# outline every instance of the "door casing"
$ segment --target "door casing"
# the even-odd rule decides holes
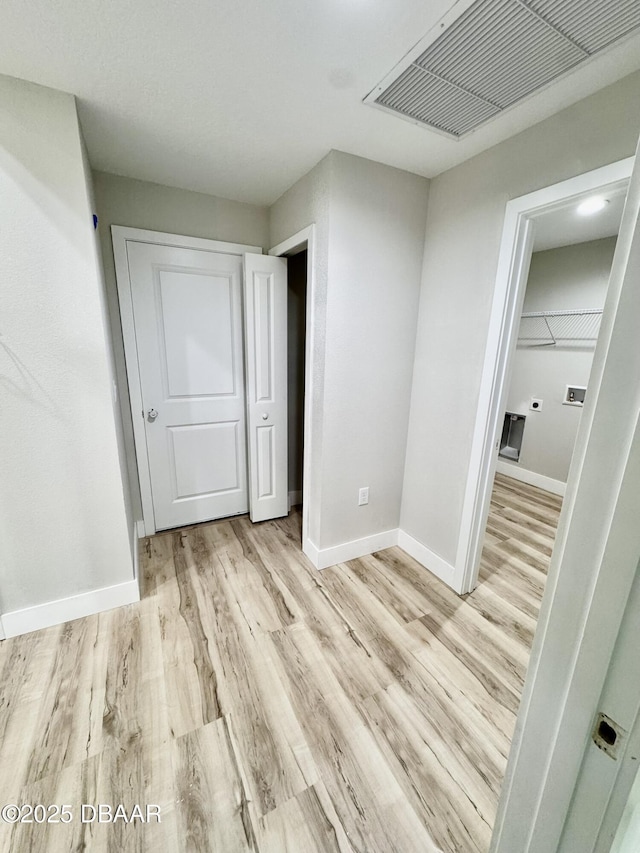
[[[600,190],[604,187],[613,189],[627,184],[633,168],[634,157],[630,157],[509,201],[506,206],[493,301],[469,464],[452,587],[460,594],[470,593],[476,586],[496,464],[495,444],[499,437],[524,298],[532,250],[535,218],[546,212],[564,207],[572,198]]]
[[[635,473],[640,398],[640,350],[637,345],[637,318],[640,314],[640,290],[636,286],[640,269],[640,169],[632,168],[590,380],[590,391],[584,406],[548,577],[492,839],[491,853],[549,853],[557,851],[606,678],[640,556],[640,491]],[[595,809],[605,805],[596,797],[590,805]]]
[[[311,224],[270,249],[268,254],[279,257],[283,257],[307,250],[307,287],[305,333],[304,409],[302,527],[302,550],[317,569],[319,550],[310,538],[310,518],[314,508],[312,504],[312,495],[316,493],[318,472],[314,471],[311,463],[312,455],[314,413],[314,378],[317,374],[314,311],[316,299],[315,268],[315,225]]]

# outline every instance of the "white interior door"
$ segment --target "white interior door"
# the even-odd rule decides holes
[[[128,240],[126,244],[143,408],[143,412],[133,412],[133,418],[144,417],[155,527],[162,530],[248,511],[242,312],[242,256]]]
[[[559,853],[610,853],[640,762],[640,724],[638,717],[640,702],[640,571],[637,571],[625,612],[603,691],[598,704],[598,712],[607,716],[606,721],[598,717],[594,727],[599,746],[591,739],[587,744],[581,769],[559,848]],[[624,826],[616,845],[620,853],[639,853],[640,844],[632,844],[634,835],[640,842],[640,805],[632,801],[629,817],[628,842],[624,842]],[[637,458],[640,454],[636,443],[636,477],[639,469]]]
[[[250,519],[255,522],[288,515],[287,424],[287,263],[285,258],[250,254],[245,254],[245,315],[249,474],[250,502]]]

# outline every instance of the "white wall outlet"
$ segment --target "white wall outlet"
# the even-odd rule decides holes
[[[533,411],[541,411],[543,406],[543,400],[539,398],[533,398],[533,396],[530,400],[530,404],[529,408]]]
[[[359,489],[358,498],[358,505],[360,506],[367,505],[369,501],[369,487],[364,487]]]

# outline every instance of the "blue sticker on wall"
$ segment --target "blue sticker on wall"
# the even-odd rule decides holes
[[[96,214],[93,214],[93,220],[94,230],[96,230],[98,226],[98,218]]]

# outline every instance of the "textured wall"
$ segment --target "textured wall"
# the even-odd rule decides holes
[[[561,342],[551,347],[518,346],[514,355],[513,370],[508,392],[507,410],[527,416],[519,463],[502,460],[508,467],[521,468],[566,483],[582,409],[563,404],[566,384],[588,386],[595,343]],[[616,239],[607,238],[532,254],[523,311],[568,310],[582,308],[603,308]],[[529,410],[531,396],[543,399],[543,407],[538,413]]]
[[[74,97],[10,78],[0,77],[0,316],[0,382],[3,390],[0,417],[3,451],[0,455],[0,513],[1,609],[5,613],[133,579],[123,488],[120,478],[103,296],[98,272],[90,204]]]
[[[322,525],[319,547],[323,549],[398,527],[408,421],[429,181],[416,175],[339,152],[333,152],[330,209],[322,484]],[[369,505],[357,506],[359,487],[370,488]]]
[[[434,179],[431,183],[416,351],[401,523],[405,531],[451,564],[455,560],[497,265],[506,201],[633,154],[640,127],[640,74],[632,75]]]
[[[323,549],[392,529],[398,526],[427,202],[428,181],[415,175],[334,150],[313,170],[290,189],[271,209],[271,244],[280,242],[313,222],[316,226],[316,255],[313,306],[313,443],[310,451],[313,477],[310,537],[315,546]],[[364,485],[370,488],[370,505],[358,508],[358,489]]]

